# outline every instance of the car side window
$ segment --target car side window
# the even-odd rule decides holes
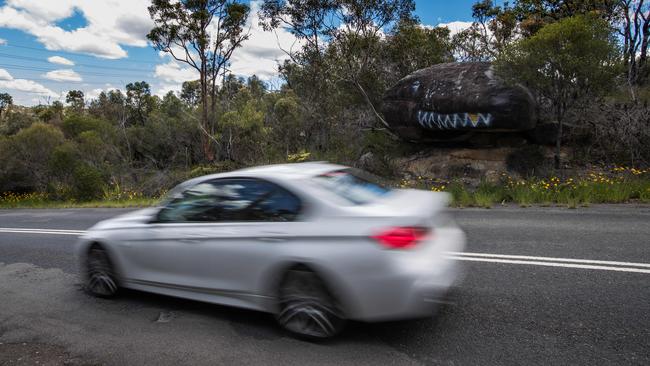
[[[172,198],[166,207],[161,210],[158,217],[160,222],[230,222],[253,221],[294,221],[298,216],[301,209],[301,203],[300,199],[285,189],[275,184],[257,179],[239,179],[225,178],[212,181],[200,183],[178,194]]]

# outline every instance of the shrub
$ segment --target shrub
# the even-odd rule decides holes
[[[75,199],[82,201],[87,201],[99,198],[102,196],[104,185],[104,181],[100,171],[88,165],[80,165],[74,170],[73,177],[73,194]]]

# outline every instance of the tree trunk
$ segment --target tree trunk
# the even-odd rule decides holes
[[[557,170],[561,169],[561,156],[560,158],[561,150],[561,144],[563,132],[563,118],[562,114],[563,114],[560,110],[561,107],[558,107],[557,114],[558,126],[556,138],[556,142],[554,160],[555,169]]]
[[[208,162],[212,162],[214,159],[214,152],[211,143],[210,137],[205,135],[209,133],[208,106],[207,89],[207,84],[206,65],[205,60],[202,61],[201,70],[200,80],[201,86],[201,99],[202,109],[201,124],[203,131],[201,142],[204,159]]]

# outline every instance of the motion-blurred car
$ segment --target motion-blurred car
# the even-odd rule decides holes
[[[174,188],[160,207],[141,210],[97,223],[81,238],[77,252],[88,291],[96,296],[111,297],[121,287],[274,313],[281,326],[295,334],[313,338],[331,337],[341,330],[346,320],[379,321],[431,316],[439,299],[444,295],[457,276],[457,264],[444,253],[463,251],[465,235],[445,213],[448,202],[448,194],[409,189],[389,189],[367,177],[365,173],[343,166],[324,163],[302,163],[258,167],[192,179]]]

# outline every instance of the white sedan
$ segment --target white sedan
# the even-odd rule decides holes
[[[294,334],[311,338],[326,338],[337,334],[348,320],[379,321],[431,316],[439,299],[443,297],[458,275],[457,263],[445,253],[463,251],[466,236],[445,213],[449,201],[448,194],[409,189],[389,189],[367,177],[365,173],[343,166],[325,163],[302,163],[258,167],[192,179],[174,188],[160,207],[137,211],[98,223],[83,236],[76,250],[88,291],[96,296],[112,297],[121,287],[274,313],[281,326]]]

